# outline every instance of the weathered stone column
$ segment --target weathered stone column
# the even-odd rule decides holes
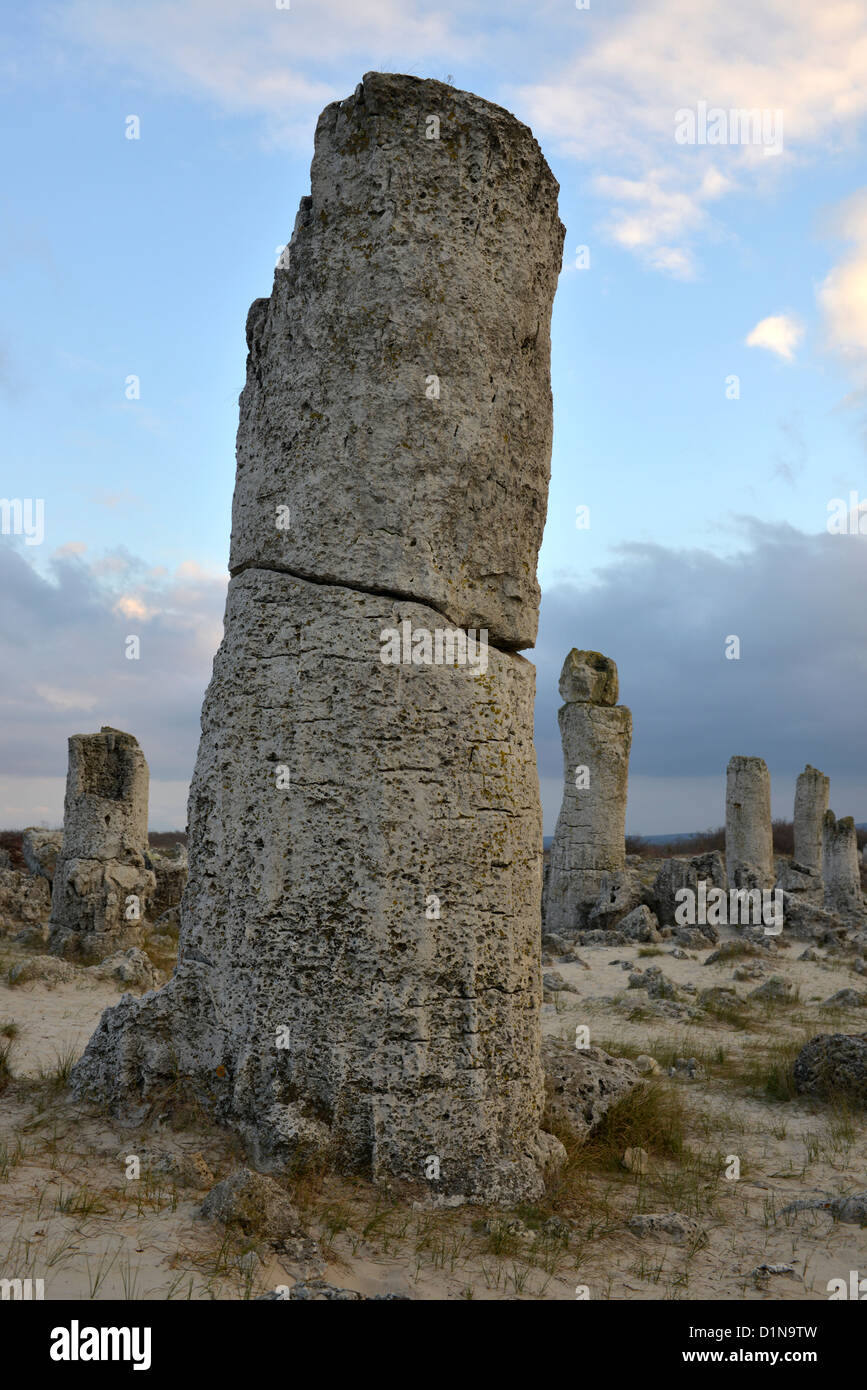
[[[618,676],[615,662],[599,653],[574,649],[566,657],[558,687],[564,702],[558,713],[564,757],[564,793],[551,851],[545,918],[546,932],[570,931],[582,926],[604,887],[625,869],[625,821],[632,728],[631,712],[618,704]]]
[[[756,757],[735,756],[730,759],[727,770],[726,799],[726,865],[729,887],[771,889],[775,880],[770,797],[770,776],[764,760]]]
[[[829,778],[809,764],[797,778],[794,805],[794,838],[793,859],[795,863],[813,869],[821,874],[823,850],[823,820],[829,804]]]
[[[62,843],[53,876],[50,948],[55,954],[94,960],[138,939],[141,922],[155,887],[155,876],[147,866],[149,770],[143,754],[134,736],[105,726],[96,734],[70,736]]]
[[[832,811],[828,809],[823,816],[823,840],[822,871],[824,882],[824,902],[827,909],[843,915],[860,914],[865,910],[861,888],[856,828],[853,817],[847,817],[837,820]]]
[[[202,712],[202,735],[189,804],[189,879],[182,906],[179,968],[166,989],[107,1011],[74,1076],[78,1094],[110,1095],[117,1109],[145,1105],[180,1074],[210,1112],[243,1130],[259,1163],[279,1167],[304,1148],[324,1148],[357,1170],[430,1182],[431,1191],[499,1202],[541,1192],[544,1164],[560,1147],[539,1129],[544,1101],[539,1047],[541,818],[532,734],[534,668],[515,652],[535,640],[538,603],[535,565],[545,517],[551,438],[549,317],[563,249],[556,184],[529,130],[502,109],[440,83],[369,73],[351,98],[327,107],[318,123],[311,181],[269,299],[255,301],[248,319],[248,371],[241,409],[226,629]]]

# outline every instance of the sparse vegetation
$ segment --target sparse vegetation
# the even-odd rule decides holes
[[[742,958],[753,957],[761,957],[768,960],[768,954],[749,940],[730,940],[721,944],[716,953],[716,959],[708,962],[711,967],[726,967],[732,962]]]
[[[794,1090],[793,1063],[804,1042],[824,1027],[864,1028],[858,1010],[818,1010],[818,1002],[852,979],[850,957],[821,959],[805,988],[791,955],[736,938],[723,943],[713,971],[699,965],[707,953],[682,954],[668,967],[669,943],[632,943],[618,950],[633,962],[657,958],[675,982],[692,981],[696,992],[718,986],[694,1021],[669,1022],[643,993],[606,1039],[598,1009],[592,1042],[615,1056],[635,1059],[648,1052],[660,1068],[621,1099],[583,1145],[561,1133],[568,1159],[540,1199],[510,1212],[428,1207],[429,1188],[378,1190],[364,1177],[339,1175],[325,1161],[300,1158],[281,1180],[335,1282],[354,1287],[358,1269],[398,1269],[411,1296],[461,1299],[573,1297],[576,1282],[587,1282],[594,1298],[629,1298],[634,1287],[653,1299],[703,1298],[716,1283],[723,1245],[738,1260],[746,1243],[753,1265],[793,1258],[802,1229],[826,1230],[824,1213],[783,1214],[787,1193],[849,1184],[867,1155],[864,1115],[843,1096],[807,1102]],[[77,1269],[83,1297],[254,1298],[278,1284],[312,1276],[297,1256],[189,1218],[202,1196],[149,1167],[130,1182],[102,1150],[80,1152],[79,1112],[67,1098],[70,1073],[78,1048],[62,1048],[53,1063],[20,1072],[20,1057],[35,1034],[24,1013],[35,993],[14,996],[0,1026],[0,1078],[16,1118],[0,1127],[0,1178],[6,1203],[20,1187],[19,1173],[42,1170],[41,1188],[0,1231],[0,1256],[6,1259],[16,1227],[21,1251],[38,1221],[48,1225],[38,1271]],[[200,1098],[181,1079],[166,1077],[141,1136],[117,1135],[119,1152],[152,1146],[157,1115],[166,1124],[161,1133],[202,1148],[213,1171],[224,1175],[248,1160],[239,1141],[211,1123]],[[697,1223],[696,1233],[677,1246],[631,1237],[626,1224],[632,1216],[673,1211]],[[172,1229],[184,1222],[155,1276],[138,1232]],[[549,1017],[569,1037],[582,996],[559,990]],[[754,989],[781,970],[797,988],[778,999],[750,998]],[[597,993],[596,958],[589,956],[590,972],[559,964],[569,982]],[[751,981],[734,982],[731,971],[754,959],[766,968]],[[758,1287],[746,1272],[723,1296],[753,1297]],[[22,957],[8,942],[2,960],[4,970]],[[738,1158],[740,1183],[725,1179],[733,1155]],[[632,1167],[623,1162],[629,1148],[647,1157]],[[93,1110],[94,1124],[111,1126],[111,1117]],[[620,973],[614,987],[626,999]]]
[[[54,1066],[48,1070],[40,1070],[40,1082],[45,1088],[54,1093],[64,1092],[68,1087],[72,1070],[78,1058],[78,1053],[76,1047],[70,1046],[57,1054]]]
[[[166,849],[178,844],[186,846],[188,842],[188,836],[186,831],[176,830],[168,832],[158,832],[150,831],[148,835],[148,843],[155,849]]]
[[[793,1073],[795,1059],[807,1039],[803,1037],[784,1039],[767,1045],[747,1049],[741,1069],[741,1078],[744,1089],[769,1101],[777,1103],[793,1100],[797,1095]]]
[[[10,1057],[13,1045],[13,1040],[7,1040],[0,1043],[0,1094],[6,1089],[12,1080],[12,1071],[10,1061]]]
[[[694,856],[714,851],[725,852],[725,826],[720,826],[661,842],[651,841],[643,836],[626,836],[626,850],[628,854],[649,858],[665,858],[681,856]],[[794,837],[793,822],[782,818],[773,819],[772,825],[774,854],[791,857],[794,850]],[[856,829],[859,852],[867,841],[867,830]]]
[[[26,868],[22,850],[23,830],[6,830],[0,832],[0,850],[6,850],[9,854],[11,868],[23,872]]]

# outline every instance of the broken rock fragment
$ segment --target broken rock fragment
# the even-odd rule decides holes
[[[134,736],[106,726],[97,734],[70,737],[62,844],[53,879],[51,910],[51,952],[79,960],[97,960],[139,939],[140,926],[155,888],[155,878],[146,861],[149,772],[144,756]]]
[[[546,1089],[546,1123],[553,1128],[565,1128],[578,1139],[585,1139],[599,1123],[613,1105],[643,1080],[638,1070],[628,1059],[614,1057],[597,1047],[576,1048],[574,1044],[560,1039],[548,1037],[543,1040],[542,1051]]]

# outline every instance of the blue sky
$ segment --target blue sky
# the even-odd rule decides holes
[[[293,0],[289,10],[261,0],[81,1],[7,11],[0,64],[4,145],[0,383],[4,452],[0,494],[46,499],[43,545],[1,536],[4,678],[0,688],[0,822],[59,821],[68,734],[110,722],[138,733],[152,768],[154,827],[182,825],[202,695],[220,633],[246,313],[252,299],[270,293],[274,264],[307,189],[316,115],[375,67],[446,79],[506,106],[531,125],[560,183],[566,246],[553,323],[554,457],[541,575],[538,736],[547,833],[560,803],[556,673],[570,645],[598,647],[616,659],[636,727],[628,828],[649,834],[720,823],[725,762],[731,753],[763,754],[771,764],[777,813],[789,813],[793,778],[807,760],[831,773],[834,810],[867,821],[863,720],[867,651],[863,598],[864,537],[826,534],[830,498],[865,496],[865,387],[867,383],[867,87],[867,10],[849,3],[763,0],[697,8],[683,0],[628,4],[437,4]],[[676,144],[673,112],[698,104],[783,111],[783,150]],[[725,635],[746,633],[741,662],[723,660]],[[142,631],[143,661],[124,661],[123,636]],[[576,506],[590,507],[590,529],[575,528]],[[124,137],[129,115],[140,118],[140,139]],[[137,375],[141,399],[126,399],[125,382]],[[589,268],[575,268],[577,247],[589,247]],[[725,396],[730,375],[739,377],[739,398]]]

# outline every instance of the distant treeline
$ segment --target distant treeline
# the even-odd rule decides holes
[[[716,850],[725,853],[725,827],[721,826],[684,838],[677,838],[664,842],[657,840],[652,841],[640,836],[626,836],[626,853],[647,858],[665,858],[674,856],[697,855]],[[780,855],[792,855],[794,847],[793,836],[793,822],[782,819],[772,821],[774,853]],[[858,828],[856,832],[859,850],[867,843],[867,828]]]
[[[26,868],[22,853],[22,831],[1,831],[0,836],[0,850],[6,850],[10,857],[10,864],[12,868],[21,871]]]
[[[22,853],[23,830],[0,831],[0,848],[9,852],[11,868],[23,871],[26,867]],[[166,832],[149,832],[149,843],[154,849],[167,848],[175,844],[187,845],[187,832],[178,830]]]
[[[175,831],[159,832],[149,832],[149,842],[152,847],[157,849],[169,847],[176,844],[182,844],[186,846],[188,842],[187,832],[176,830]]]

